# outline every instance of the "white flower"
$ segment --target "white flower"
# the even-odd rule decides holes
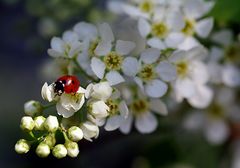
[[[72,31],[67,31],[65,32],[64,33],[62,39],[58,37],[53,37],[51,41],[51,49],[48,49],[48,54],[53,57],[57,58],[60,57],[71,58],[76,57],[82,48],[82,44],[78,41],[78,37],[77,33],[76,33]]]
[[[46,157],[50,154],[50,148],[47,144],[43,143],[41,143],[37,146],[36,150],[36,153],[38,156],[43,158]]]
[[[166,83],[164,82],[168,82],[174,80],[176,77],[176,68],[170,63],[166,61],[162,61],[158,63],[160,56],[160,52],[158,49],[150,48],[145,50],[141,53],[140,60],[138,62],[136,58],[130,58],[133,60],[129,64],[125,69],[125,73],[129,76],[133,76],[135,81],[142,91],[146,93],[148,96],[156,98],[162,97],[167,91],[168,87]]]
[[[54,147],[52,152],[53,156],[54,156],[59,159],[66,157],[67,153],[67,149],[66,148],[63,144],[59,144]]]
[[[52,116],[50,115],[46,120],[44,123],[44,126],[47,131],[51,132],[55,132],[59,127],[59,125],[58,120],[56,116]]]
[[[35,127],[33,128],[36,130],[43,130],[44,128],[44,123],[46,119],[42,116],[38,116],[34,118]]]
[[[190,104],[194,107],[199,108],[203,108],[208,106],[212,99],[212,94],[213,96],[212,90],[205,84],[208,82],[209,78],[209,74],[208,74],[206,65],[203,63],[201,59],[202,59],[206,56],[207,52],[204,48],[200,47],[196,47],[192,49],[187,51],[178,51],[174,52],[172,56],[168,60],[175,65],[177,69],[177,78],[173,83],[174,93],[177,101],[180,102],[185,98],[187,99]]]
[[[226,141],[230,134],[230,129],[228,124],[229,120],[229,119],[234,120],[236,120],[236,112],[237,114],[240,108],[235,102],[235,95],[231,89],[227,88],[221,88],[217,90],[216,91],[214,99],[214,100],[210,106],[206,109],[203,111],[197,111],[192,113],[187,116],[184,122],[184,127],[189,130],[195,131],[198,130],[202,130],[204,135],[209,142],[216,145],[224,143]]]
[[[68,135],[69,139],[75,142],[76,142],[80,141],[83,137],[83,133],[81,129],[80,128],[76,126],[73,126],[69,128],[68,131]]]
[[[15,145],[15,151],[19,154],[25,154],[26,153],[30,150],[30,146],[28,142],[24,139],[20,139]]]
[[[79,153],[79,148],[77,143],[75,142],[73,142],[69,141],[65,143],[65,146],[67,150],[67,155],[74,158],[75,157],[77,157]]]
[[[77,92],[73,94],[69,94],[63,93],[59,98],[59,100],[56,105],[57,110],[58,114],[63,116],[64,118],[68,118],[72,116],[76,112],[81,109],[85,101],[85,97],[84,95],[85,91],[86,90],[81,87],[80,86]]]
[[[104,128],[108,131],[112,131],[118,128],[119,128],[123,121],[127,118],[128,114],[128,108],[124,100],[122,100],[120,93],[117,89],[115,89],[110,98],[107,99],[105,103],[106,103],[106,107],[108,107],[107,114],[108,115],[104,117],[106,118],[100,118],[93,115],[92,116],[94,117],[91,117],[91,115],[88,116],[89,120],[93,122],[97,125],[99,126],[103,126],[105,124]]]
[[[41,93],[43,99],[49,101],[47,102],[52,102],[55,98],[55,96],[53,84],[49,85],[46,83],[45,82],[42,88]]]
[[[86,89],[85,96],[87,98],[91,98],[91,97],[96,99],[105,101],[106,100],[111,96],[113,90],[111,86],[110,87],[109,82],[105,81],[107,82],[102,82],[95,84],[89,84]]]
[[[23,130],[28,131],[32,131],[35,125],[34,121],[33,121],[32,117],[28,116],[23,116],[25,117],[22,117],[20,126]]]
[[[104,118],[108,116],[109,107],[108,107],[104,101],[100,100],[98,101],[94,101],[89,104],[90,110],[91,115],[92,115],[96,118]]]
[[[127,101],[129,109],[129,114],[127,118],[123,121],[120,127],[120,131],[126,134],[130,132],[132,123],[133,122],[133,118],[135,118],[135,126],[136,128],[139,132],[144,134],[153,132],[157,127],[157,120],[155,116],[152,112],[154,112],[157,114],[163,115],[167,115],[168,112],[165,104],[159,99],[149,99],[143,95],[139,92],[136,98],[131,97],[131,99]]]
[[[82,129],[84,138],[87,140],[92,141],[91,138],[97,138],[99,134],[99,130],[98,126],[97,126],[91,122],[87,121],[83,123],[80,128]]]
[[[43,108],[40,102],[32,100],[29,101],[24,104],[24,110],[25,114],[30,116],[34,116],[42,112]]]

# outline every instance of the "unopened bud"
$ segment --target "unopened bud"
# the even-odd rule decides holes
[[[67,150],[67,155],[71,157],[77,157],[79,153],[79,148],[77,143],[75,142],[69,141],[65,143],[65,146]]]
[[[43,158],[48,156],[50,153],[50,147],[45,143],[41,143],[37,146],[36,151],[36,153],[38,156]]]
[[[30,150],[30,146],[28,142],[24,139],[20,139],[15,145],[15,151],[19,154],[25,154],[26,153]]]
[[[32,117],[28,116],[23,116],[25,117],[22,117],[20,126],[23,130],[28,131],[32,131],[35,125],[34,121],[33,121]]]
[[[67,151],[66,147],[62,144],[60,144],[56,145],[53,149],[53,151],[52,151],[54,156],[59,159],[66,157],[67,153]]]
[[[35,117],[34,120],[35,125],[34,129],[37,130],[43,130],[44,128],[44,123],[46,119],[42,116],[37,116],[39,117]]]
[[[43,109],[43,108],[40,102],[32,100],[29,101],[24,104],[24,110],[25,114],[31,116],[35,116],[41,113]]]
[[[80,141],[83,137],[83,133],[81,129],[80,128],[76,126],[72,126],[72,127],[68,129],[68,135],[69,139],[76,142]]]
[[[58,120],[56,116],[52,116],[50,115],[46,120],[44,123],[44,127],[45,127],[47,131],[51,132],[55,132],[59,127],[59,125]]]
[[[56,141],[55,135],[54,134],[50,134],[48,135],[44,138],[43,142],[49,146],[49,147],[53,147],[55,145]]]

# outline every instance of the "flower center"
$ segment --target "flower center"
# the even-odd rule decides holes
[[[221,106],[221,105],[215,103],[211,105],[210,106],[207,111],[208,115],[213,118],[223,118],[224,116],[224,110]]]
[[[97,48],[98,44],[98,40],[94,40],[96,41],[91,42],[88,50],[89,56],[91,57],[95,55],[95,49]]]
[[[130,108],[132,111],[134,115],[136,115],[143,114],[143,113],[148,111],[149,107],[148,101],[144,99],[139,99],[135,100],[131,105],[130,103]]]
[[[117,101],[113,101],[112,99],[108,99],[106,103],[109,108],[109,115],[111,116],[119,114],[119,105]]]
[[[185,77],[186,76],[188,71],[188,67],[187,62],[180,62],[176,64],[177,70],[177,74],[181,77]]]
[[[121,67],[123,60],[122,56],[118,54],[115,52],[110,52],[109,54],[104,57],[104,62],[107,68],[107,69],[112,70],[120,70],[121,68]]]
[[[140,5],[140,10],[143,12],[149,13],[153,8],[153,4],[150,0],[147,0],[143,1]]]
[[[168,28],[166,24],[162,23],[156,23],[152,25],[152,31],[153,35],[158,36],[156,37],[162,38],[166,37],[166,36],[168,32]]]
[[[147,64],[143,66],[138,75],[139,75],[139,76],[142,80],[146,82],[147,81],[153,80],[156,76],[156,73],[154,69],[153,65],[149,64]]]
[[[226,47],[225,54],[225,59],[230,62],[239,63],[240,61],[240,45],[238,44],[234,44],[232,45],[227,48]]]
[[[187,35],[192,36],[194,33],[195,32],[194,29],[196,22],[194,20],[186,19],[185,22],[185,26],[182,30],[183,33]]]

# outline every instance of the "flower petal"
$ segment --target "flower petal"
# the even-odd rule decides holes
[[[115,130],[120,127],[120,126],[123,121],[123,117],[118,115],[110,117],[109,117],[106,122],[106,123],[105,127],[104,127],[106,131],[111,131]]]
[[[213,27],[213,18],[205,18],[207,19],[203,19],[198,22],[197,21],[196,30],[197,35],[203,38],[206,38],[209,34],[211,31]]]
[[[41,93],[43,99],[48,101],[49,102],[53,101],[55,97],[54,89],[53,88],[52,84],[48,86],[47,82],[46,84],[45,82],[42,88]]]
[[[150,102],[150,109],[158,114],[163,115],[164,115],[164,116],[168,114],[168,111],[166,106],[165,103],[164,103],[159,99],[151,99]]]
[[[145,90],[148,96],[155,98],[157,98],[161,97],[165,94],[166,94],[168,88],[167,84],[163,82],[160,80],[156,80],[158,79],[151,81],[146,84],[145,86]]]
[[[125,120],[128,116],[129,112],[128,107],[125,101],[121,101],[119,105],[119,109],[121,116],[125,118]]]
[[[154,132],[152,131],[156,130],[157,126],[157,120],[155,116],[151,113],[149,112],[147,112],[141,115],[139,115],[136,117],[135,126],[139,132],[144,134]]]
[[[91,67],[96,76],[101,79],[104,77],[104,74],[106,67],[105,65],[100,59],[93,57],[91,61]]]
[[[122,76],[121,74],[120,76],[120,73],[116,71],[111,71],[106,74],[106,78],[109,83],[111,86],[116,85],[125,81],[125,80]]]
[[[230,45],[233,41],[234,37],[233,36],[233,32],[231,30],[227,29],[223,29],[213,34],[211,38],[214,42],[218,43],[224,46],[226,46]]]
[[[188,98],[189,105],[190,103],[193,107],[201,109],[208,107],[208,106],[211,102],[213,97],[213,91],[208,87],[204,85],[200,85],[196,87],[196,91],[194,95],[192,97]]]
[[[114,36],[111,28],[108,23],[103,23],[98,26],[99,32],[101,39],[101,41],[108,42],[108,43],[114,41]]]
[[[217,121],[209,121],[209,123],[207,124],[205,129],[204,130],[205,135],[208,141],[212,143],[213,144],[220,144],[224,143],[227,139],[230,133],[229,127],[227,125],[224,121],[220,120],[215,120]]]
[[[122,70],[125,75],[130,76],[135,76],[138,72],[140,68],[140,66],[139,62],[136,58],[132,57],[128,57],[126,58],[125,58],[122,64]]]
[[[139,77],[135,77],[134,80],[139,87],[143,92],[144,89],[143,82]]]
[[[129,114],[127,118],[123,121],[120,127],[120,131],[125,134],[128,134],[130,132],[133,120],[133,118],[132,114]]]
[[[74,115],[75,112],[74,109],[68,109],[64,108],[60,102],[59,101],[56,105],[57,113],[65,118],[68,118]]]
[[[142,61],[146,64],[151,64],[157,61],[157,60],[160,56],[160,51],[158,49],[154,48],[149,48],[145,50],[141,53],[140,60]]]
[[[80,40],[88,40],[92,41],[96,39],[97,35],[97,29],[95,25],[89,23],[83,22],[79,22],[81,23],[78,23],[74,26],[73,30],[78,34]]]
[[[142,37],[145,37],[150,33],[151,29],[150,25],[146,19],[140,18],[138,21],[138,28],[139,32]]]
[[[165,44],[158,38],[154,37],[152,38],[150,38],[147,42],[147,43],[150,47],[159,49],[160,50],[165,49],[166,48]]]
[[[177,75],[176,67],[174,66],[170,63],[166,61],[161,61],[163,62],[160,62],[156,68],[156,70],[158,74],[162,80],[167,82],[172,81],[176,79]]]
[[[134,42],[129,41],[117,40],[116,45],[116,52],[121,55],[126,55],[130,53],[135,47],[136,46]]]
[[[184,35],[181,33],[173,32],[171,33],[166,37],[165,42],[168,47],[173,48],[177,48],[177,47],[184,39]]]
[[[223,74],[222,79],[224,84],[230,87],[235,87],[240,86],[240,68],[237,67],[233,65],[226,65],[223,67],[223,71],[221,72],[223,72],[222,76]]]
[[[193,37],[191,36],[187,36],[189,37],[186,37],[182,43],[178,46],[178,49],[187,50],[191,49],[192,48],[200,45],[198,41]]]
[[[112,46],[111,42],[100,41],[97,46],[94,52],[97,56],[104,56],[108,54],[111,50]]]
[[[53,37],[51,40],[51,44],[50,44],[52,49],[60,53],[63,53],[65,49],[65,45],[62,39],[58,37]]]
[[[178,95],[180,95],[185,98],[189,98],[193,96],[195,94],[196,90],[194,83],[189,79],[187,78],[185,79],[177,79],[175,83],[175,86],[174,86]]]

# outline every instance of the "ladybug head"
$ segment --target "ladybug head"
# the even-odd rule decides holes
[[[59,97],[64,91],[64,84],[60,81],[56,81],[54,84],[54,91]]]

